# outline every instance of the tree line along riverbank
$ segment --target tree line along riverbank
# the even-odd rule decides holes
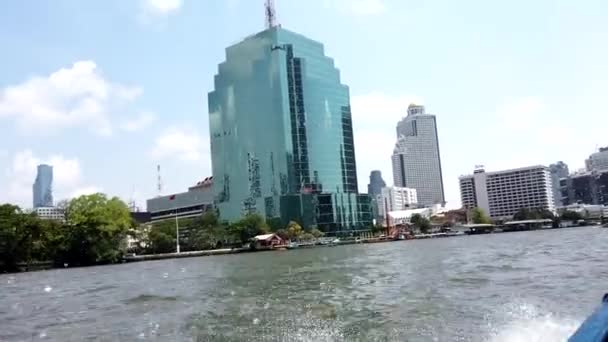
[[[65,213],[65,221],[44,220],[11,204],[0,205],[0,272],[13,272],[52,267],[90,266],[123,262],[125,256],[135,254],[139,255],[172,253],[176,251],[177,239],[175,220],[169,220],[156,223],[139,225],[132,219],[127,205],[117,197],[110,198],[103,194],[99,193],[79,197],[60,204]],[[324,236],[318,229],[305,230],[294,220],[284,227],[279,219],[264,220],[260,215],[249,215],[234,223],[221,222],[214,212],[208,212],[198,217],[179,220],[179,244],[182,252],[199,251],[223,248],[240,248],[251,240],[254,236],[273,232],[287,240],[312,240]]]
[[[17,206],[9,204],[0,205],[0,273],[54,267],[88,266],[123,262],[127,255],[155,255],[175,253],[177,244],[176,222],[172,220],[140,225],[133,220],[126,204],[117,197],[110,198],[100,193],[79,197],[60,204],[66,213],[64,222],[40,219],[33,213],[26,212]],[[283,240],[298,241],[314,241],[325,234],[317,229],[305,230],[295,220],[284,226],[280,219],[266,219],[254,214],[246,216],[239,221],[230,224],[219,220],[215,212],[208,212],[198,217],[179,219],[179,243],[181,252],[196,252],[228,249],[232,252],[240,251],[255,236],[272,232],[280,236]],[[557,225],[561,219],[573,220],[582,218],[577,213],[567,212],[558,217],[547,211],[523,209],[515,215],[514,219],[527,219],[550,218]],[[424,234],[429,233],[432,227],[449,223],[413,215],[410,228]],[[490,218],[480,209],[472,209],[471,218],[472,223],[491,223]],[[386,232],[384,227],[369,227],[368,237],[373,237]]]

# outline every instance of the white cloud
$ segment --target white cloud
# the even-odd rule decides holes
[[[132,101],[143,92],[140,88],[111,83],[103,77],[94,61],[76,61],[72,66],[58,70],[45,77],[36,76],[22,83],[10,86],[0,90],[0,119],[5,118],[14,119],[18,128],[23,132],[33,134],[41,134],[66,127],[84,126],[101,135],[111,135],[112,129],[109,113],[114,107]]]
[[[31,207],[32,203],[32,185],[35,180],[38,164],[48,164],[53,166],[53,193],[55,202],[64,199],[73,197],[70,195],[81,188],[92,188],[84,184],[81,166],[79,160],[75,158],[67,158],[61,155],[52,155],[45,158],[38,157],[30,150],[27,149],[15,154],[13,158],[12,163],[6,170],[6,178],[8,181],[8,191],[4,191],[0,193],[0,201],[4,201],[17,204],[24,207]]]
[[[95,186],[86,186],[78,188],[77,188],[71,192],[69,198],[76,198],[85,195],[89,195],[99,193],[103,193],[103,189],[99,187]]]
[[[423,104],[422,98],[412,95],[391,95],[379,92],[372,93],[351,97],[357,167],[360,192],[366,192],[369,174],[371,170],[380,170],[384,179],[388,184],[392,184],[392,172],[391,157],[396,139],[396,126],[398,121],[405,116],[408,105],[412,103]]]
[[[120,126],[121,129],[128,132],[133,132],[141,130],[147,127],[153,123],[158,119],[156,115],[152,113],[148,112],[141,112],[137,117],[124,121]]]
[[[172,14],[178,12],[181,8],[183,4],[183,0],[142,0],[142,7],[145,14],[152,15],[167,15]]]
[[[183,161],[194,162],[202,160],[203,154],[208,154],[207,150],[208,148],[208,141],[204,141],[200,135],[190,130],[173,127],[165,130],[156,140],[155,145],[150,152],[151,156],[156,159],[175,158]]]
[[[351,13],[356,15],[363,16],[378,15],[386,13],[388,11],[388,7],[385,2],[385,0],[325,0],[323,5],[327,8],[334,8],[340,11]]]

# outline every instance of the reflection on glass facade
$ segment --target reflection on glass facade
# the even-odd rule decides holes
[[[371,222],[370,201],[367,195],[358,195],[355,155],[348,87],[340,83],[340,75],[331,58],[325,56],[322,44],[279,27],[272,27],[226,49],[226,61],[220,64],[218,73],[215,77],[215,90],[208,94],[215,199],[222,219],[233,221],[248,213],[258,213],[268,217],[281,217],[284,221],[297,220],[305,226],[315,226],[331,232],[367,227]]]

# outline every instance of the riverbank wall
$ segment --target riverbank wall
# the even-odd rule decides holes
[[[197,257],[217,255],[235,254],[249,252],[253,252],[248,248],[233,248],[231,249],[219,249],[213,250],[193,251],[177,253],[156,254],[140,255],[132,255],[126,256],[122,259],[126,262],[136,262],[168,259]]]

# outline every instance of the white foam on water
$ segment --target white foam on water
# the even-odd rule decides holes
[[[52,291],[52,287],[47,285],[46,287],[45,285],[44,291],[48,293]]]
[[[536,319],[529,321],[523,321],[515,322],[493,337],[490,341],[495,342],[524,342],[567,341],[577,328],[578,324],[572,322],[567,320],[556,320],[548,317],[544,319]]]
[[[505,321],[497,326],[490,325],[491,336],[488,341],[495,342],[554,342],[567,341],[570,336],[574,333],[582,321],[569,318],[557,317],[550,313],[544,313],[533,305],[527,304],[514,304],[507,306],[505,313]]]

